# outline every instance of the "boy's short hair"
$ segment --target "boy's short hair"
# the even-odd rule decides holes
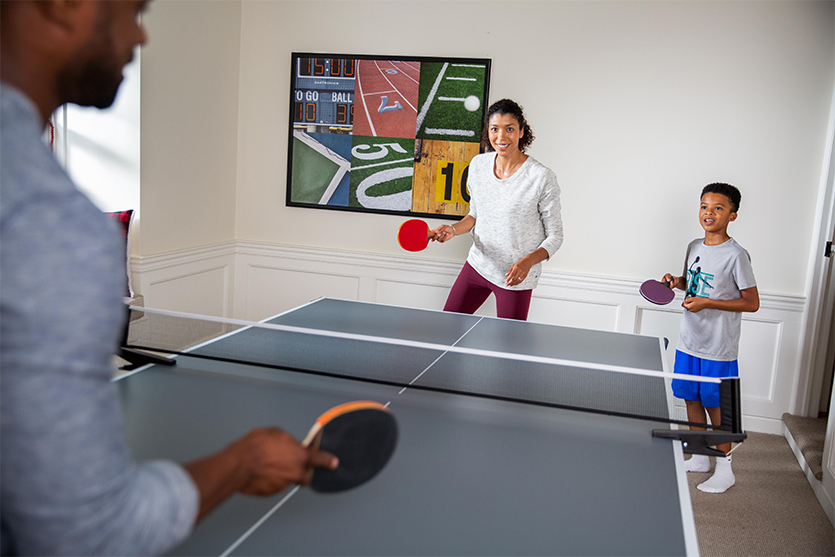
[[[727,196],[732,204],[731,212],[738,212],[741,200],[741,193],[735,186],[725,183],[716,182],[706,185],[703,189],[700,198],[707,193],[716,193]]]

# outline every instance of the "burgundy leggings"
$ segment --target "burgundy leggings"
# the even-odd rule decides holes
[[[523,290],[517,291],[505,289],[491,283],[482,277],[482,276],[466,262],[451,290],[443,311],[471,314],[478,310],[492,292],[496,298],[498,317],[522,320],[527,319],[532,294],[532,290]]]

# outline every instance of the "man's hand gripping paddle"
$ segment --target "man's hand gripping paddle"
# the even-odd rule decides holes
[[[311,469],[309,486],[312,490],[324,493],[340,492],[359,486],[372,478],[384,468],[395,450],[398,436],[397,424],[393,415],[384,405],[370,401],[358,401],[339,405],[327,411],[318,418],[305,439],[302,445],[332,453],[339,459],[339,466],[333,470],[319,468]]]

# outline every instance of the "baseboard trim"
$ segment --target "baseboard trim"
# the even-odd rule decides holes
[[[747,415],[743,414],[743,427],[746,430],[762,433],[777,435],[784,435],[786,429],[784,424],[781,419]]]

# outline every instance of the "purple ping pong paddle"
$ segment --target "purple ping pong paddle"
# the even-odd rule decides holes
[[[665,305],[671,302],[675,298],[675,293],[670,284],[651,279],[646,281],[641,285],[640,290],[641,295],[649,302],[659,305]]]

